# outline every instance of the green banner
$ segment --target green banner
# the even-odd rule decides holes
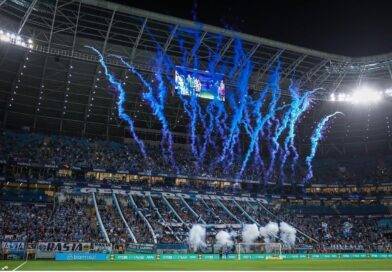
[[[159,255],[151,254],[108,254],[108,260],[119,261],[149,261],[153,260],[174,261],[180,261],[184,260],[188,261],[192,260],[196,261],[201,260],[238,260],[238,254],[229,254],[221,256],[220,254],[204,254],[200,255],[196,254],[163,254]],[[282,259],[292,260],[297,259],[364,259],[368,258],[375,259],[381,259],[392,258],[392,253],[322,253],[318,254],[314,253],[312,254],[281,254]],[[275,257],[280,256],[275,254],[241,254],[240,257],[241,260],[262,260],[271,259]]]
[[[220,255],[218,254],[203,254],[202,256],[202,260],[218,260],[220,259]]]
[[[392,258],[392,253],[371,253],[370,256],[372,258]]]
[[[228,260],[238,260],[238,255],[236,254],[228,254],[226,258]],[[223,260],[225,257],[226,256],[223,256]]]
[[[174,261],[181,260],[199,260],[199,255],[197,254],[161,254],[160,256],[160,260],[170,260]]]
[[[241,254],[240,256],[240,260],[265,260],[266,258],[266,254]]]
[[[307,255],[305,254],[282,254],[282,258],[285,259],[306,259],[307,257]]]
[[[113,259],[113,257],[112,257],[109,259],[116,261],[148,261],[155,260],[157,259],[155,254],[115,254]]]

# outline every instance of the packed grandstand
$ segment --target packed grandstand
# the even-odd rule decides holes
[[[213,252],[217,232],[223,228],[235,233],[234,240],[241,242],[241,230],[244,224],[263,226],[270,222],[286,221],[298,230],[295,247],[283,248],[286,252],[387,252],[391,249],[390,236],[392,225],[387,199],[383,199],[390,187],[386,181],[389,177],[387,162],[381,161],[368,170],[370,175],[378,179],[353,178],[353,173],[362,172],[342,163],[334,172],[335,180],[315,181],[304,190],[289,190],[285,193],[275,194],[271,192],[255,193],[254,187],[233,187],[231,183],[213,176],[197,178],[192,169],[185,167],[192,164],[184,152],[184,167],[181,171],[182,178],[168,178],[173,175],[157,155],[150,159],[151,167],[147,173],[131,144],[125,145],[113,142],[89,139],[82,139],[4,130],[1,137],[1,178],[3,182],[0,198],[3,204],[1,210],[1,237],[3,241],[23,242],[33,248],[52,242],[74,243],[85,242],[109,245],[116,249],[125,248],[138,251],[132,245],[148,245],[170,249],[188,252],[188,230],[195,224],[203,224],[208,226],[205,252]],[[257,241],[264,242],[261,236]]]
[[[357,59],[320,52],[209,26],[200,26],[191,22],[103,1],[78,0],[74,1],[9,0],[0,2],[0,25],[8,28],[0,30],[0,242],[2,258],[31,258],[54,259],[56,253],[65,252],[119,254],[126,253],[151,254],[150,258],[160,258],[161,254],[184,253],[201,254],[241,254],[269,254],[307,257],[311,254],[348,254],[361,253],[360,258],[367,258],[373,254],[392,253],[392,151],[390,123],[390,89],[385,91],[390,80],[389,56]],[[360,75],[371,83],[383,82],[378,92],[366,90],[367,97],[336,92],[351,90]],[[106,260],[116,255],[105,255]]]

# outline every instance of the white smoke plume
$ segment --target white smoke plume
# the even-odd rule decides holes
[[[218,247],[222,247],[226,246],[227,247],[231,247],[234,243],[230,234],[226,231],[221,230],[221,231],[218,232],[216,236],[216,244]]]
[[[293,247],[295,244],[296,238],[296,234],[297,230],[295,228],[284,222],[282,222],[281,221],[279,231],[280,229],[280,238],[285,245],[289,248]]]
[[[199,248],[205,247],[206,245],[205,241],[206,237],[206,228],[203,226],[198,224],[194,224],[196,225],[193,225],[189,232],[188,239],[188,243],[193,250],[195,251]]]
[[[234,238],[238,237],[238,233],[236,231],[232,230],[230,233],[230,236]]]
[[[276,240],[274,239],[278,237],[279,227],[279,226],[277,223],[273,222],[269,222],[268,224],[263,227],[260,227],[259,232],[261,237],[262,236],[264,238],[264,242],[267,243],[273,242]]]
[[[247,224],[243,227],[242,232],[242,241],[245,243],[253,243],[260,235],[258,228],[256,224]]]

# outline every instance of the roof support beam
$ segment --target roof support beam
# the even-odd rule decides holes
[[[324,60],[323,60],[316,65],[299,79],[299,85],[301,86],[305,85],[308,81],[312,79],[313,76],[323,67],[330,61],[326,59]]]
[[[41,76],[40,87],[38,95],[38,102],[36,106],[36,110],[34,115],[34,119],[33,128],[35,131],[39,111],[40,111],[41,102],[42,100],[45,86],[44,86],[46,70],[47,69],[47,65],[49,54],[46,54],[45,57],[43,68]],[[48,45],[48,52],[50,51],[52,43],[53,36],[53,32],[57,13],[58,5],[59,0],[56,0],[54,9],[54,13],[52,19],[51,28],[49,36]]]
[[[256,72],[257,76],[256,83],[259,83],[262,78],[263,78],[264,74],[268,71],[281,55],[284,51],[284,49],[279,49],[261,68]]]
[[[24,54],[23,62],[20,62],[17,73],[15,77],[12,82],[11,88],[5,109],[3,121],[3,127],[5,128],[7,123],[8,117],[8,113],[11,108],[12,104],[12,100],[13,92],[19,90],[16,90],[18,85],[18,83],[20,80],[20,76],[26,62],[26,58],[28,58],[29,52],[27,49]]]
[[[307,56],[308,55],[303,55],[297,59],[291,64],[290,65],[286,70],[284,73],[285,74],[283,78],[284,79],[288,78],[296,69],[304,60]]]
[[[172,41],[179,26],[177,25],[176,25],[171,32],[169,37],[164,46],[164,51],[166,52],[168,49],[171,43],[171,41]]]
[[[204,40],[207,33],[208,32],[203,32],[203,33],[200,38],[199,44],[195,44],[191,51],[193,51],[197,46],[201,46],[200,45],[203,41]],[[193,57],[191,53],[188,57],[187,62],[187,66],[189,66],[193,59]]]
[[[97,83],[97,75],[99,70],[100,64],[98,63],[95,71],[93,80],[89,95],[88,102],[86,106],[86,108],[84,116],[84,124],[82,134],[84,136],[86,132],[87,119],[89,116],[89,112],[91,111],[90,106],[92,103],[92,97],[95,92],[95,87]],[[102,55],[105,55],[109,38],[110,36],[111,29],[113,25],[114,19],[116,12],[114,11],[113,10],[111,18],[109,22],[108,27],[104,41],[101,51]]]
[[[319,77],[315,79],[313,84],[311,85],[314,87],[322,87],[322,85],[331,75],[331,73],[326,73],[319,76]]]
[[[218,64],[223,58],[225,54],[230,47],[232,43],[234,40],[234,38],[230,38],[230,39],[221,50],[219,53],[218,58],[216,61],[215,68]]]
[[[79,1],[78,9],[75,26],[74,27],[73,40],[72,42],[71,53],[73,56],[73,54],[75,50],[77,34],[79,24],[80,12],[81,8],[81,4]],[[65,85],[66,89],[64,95],[63,107],[62,109],[63,113],[61,117],[60,126],[60,134],[62,134],[64,116],[66,112],[66,102],[64,102],[68,100],[68,91],[69,85]],[[70,76],[73,65],[73,58],[70,58],[68,71],[67,74],[67,82],[71,80]]]
[[[105,9],[117,11],[139,17],[143,18],[147,18],[174,25],[178,24],[184,27],[200,30],[219,35],[222,34],[227,37],[240,39],[245,41],[262,44],[271,47],[278,48],[321,58],[325,58],[343,61],[351,60],[351,58],[339,55],[327,53],[292,45],[286,43],[274,41],[269,39],[258,37],[251,35],[237,32],[205,24],[201,28],[199,23],[192,21],[178,18],[153,12],[143,10],[107,1],[87,0],[78,0],[85,4]]]
[[[139,44],[145,28],[148,20],[146,17],[142,25],[137,38],[132,49],[131,57],[130,59],[130,63],[133,64],[133,63],[137,48]]]
[[[346,70],[341,74],[340,74],[338,78],[334,83],[333,85],[335,86],[332,88],[332,92],[333,91],[335,92],[339,87],[344,78],[347,73],[347,70]]]
[[[237,77],[238,74],[242,69],[246,62],[250,60],[257,50],[261,45],[262,44],[255,44],[248,54],[246,58],[241,62],[240,66],[234,75],[234,77]]]
[[[21,32],[30,15],[34,8],[34,7],[38,0],[33,0],[26,12],[20,23],[17,33],[19,35]],[[56,1],[56,5],[55,9],[57,10],[57,3]]]

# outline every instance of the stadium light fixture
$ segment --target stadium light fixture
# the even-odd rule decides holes
[[[0,29],[0,41],[3,42],[19,46],[32,49],[34,46],[33,40],[29,38],[27,40],[21,36],[11,32]]]
[[[372,104],[381,101],[382,97],[382,93],[371,88],[367,87],[363,87],[354,91],[351,95],[349,103],[350,102],[354,104]]]
[[[348,103],[361,105],[368,104],[373,104],[377,103],[381,101],[383,97],[383,92],[377,90],[373,88],[366,86],[362,87],[354,90],[353,92],[349,94],[345,93],[331,93],[329,101],[333,102],[337,101],[338,102],[344,102]],[[391,96],[392,94],[392,89],[391,91]]]

